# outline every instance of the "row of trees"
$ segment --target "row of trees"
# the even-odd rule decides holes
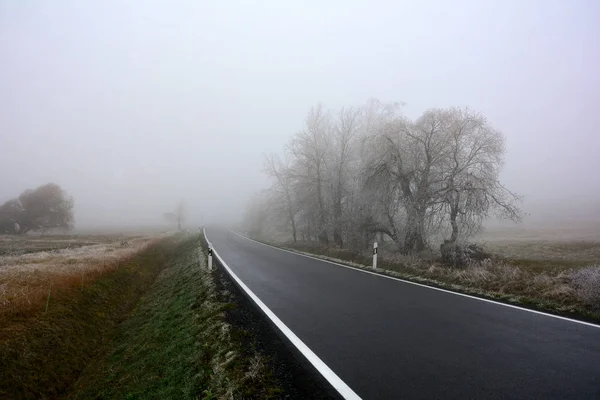
[[[72,228],[74,220],[73,215],[73,199],[67,195],[59,185],[53,183],[49,183],[32,190],[26,190],[18,197],[7,201],[0,206],[0,233],[13,234],[25,234],[31,231],[43,231],[53,229],[62,229],[67,230]]]
[[[273,184],[250,203],[246,217],[247,228],[258,233],[268,228],[288,232],[293,240],[315,240],[325,245],[331,242],[340,247],[366,246],[378,234],[391,238],[404,253],[418,252],[434,244],[460,242],[480,230],[484,219],[493,214],[516,221],[520,219],[519,197],[499,183],[499,171],[503,163],[504,145],[503,135],[492,127],[482,115],[465,108],[430,109],[414,121],[403,116],[400,104],[385,104],[372,100],[362,107],[346,107],[334,113],[320,105],[311,109],[305,121],[305,129],[292,137],[286,146],[283,157],[269,155],[265,157],[264,171],[272,178]]]

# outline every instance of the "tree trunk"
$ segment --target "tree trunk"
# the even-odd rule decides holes
[[[343,238],[341,234],[341,231],[339,227],[336,227],[334,230],[333,234],[333,238],[335,245],[341,248],[343,247]]]
[[[411,230],[413,231],[408,232],[405,242],[404,251],[406,253],[416,253],[421,251],[425,249],[425,243],[422,234],[416,230]]]
[[[342,178],[343,170],[341,164],[337,174],[337,184],[335,189],[333,209],[334,219],[334,227],[333,238],[334,242],[338,247],[343,248],[343,241],[341,225],[342,215],[342,196],[343,188]]]
[[[414,206],[410,207],[407,207],[407,212],[408,216],[407,223],[406,236],[404,242],[404,253],[414,253],[419,252],[425,249],[424,227],[425,211],[421,208],[423,207]]]
[[[295,244],[297,241],[297,236],[296,227],[293,210],[292,211],[291,200],[289,194],[285,196],[287,196],[288,206],[288,213],[292,227],[292,231],[293,241]]]
[[[317,166],[317,197],[319,209],[319,230],[318,239],[321,244],[325,245],[329,245],[329,240],[328,235],[325,224],[326,220],[325,213],[325,207],[323,199],[322,189],[321,182],[321,175],[319,166]]]
[[[297,241],[297,235],[295,223],[294,219],[292,217],[292,230],[293,242],[296,243]]]
[[[329,246],[329,240],[327,232],[325,229],[322,229],[318,236],[319,243],[320,243],[327,246],[328,244]]]
[[[343,239],[341,231],[341,220],[342,208],[340,199],[336,199],[334,210],[334,225],[333,238],[334,242],[338,247],[343,248]]]
[[[447,199],[450,209],[449,217],[452,230],[451,236],[449,240],[443,241],[447,244],[453,244],[457,241],[459,232],[458,229],[457,216],[458,216],[460,200],[460,193],[455,190],[451,197]],[[453,185],[453,181],[451,179],[450,184]]]
[[[454,207],[452,207],[450,215],[450,221],[452,229],[451,237],[450,238],[449,243],[455,243],[458,238],[458,228],[457,219],[458,209]]]

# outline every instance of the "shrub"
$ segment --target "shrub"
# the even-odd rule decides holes
[[[571,275],[571,277],[576,294],[579,300],[591,307],[598,309],[600,309],[600,265],[594,265],[575,271]]]
[[[441,256],[444,263],[456,267],[464,267],[470,264],[471,260],[481,261],[492,257],[480,246],[475,244],[463,245],[447,241],[445,241],[440,247]]]

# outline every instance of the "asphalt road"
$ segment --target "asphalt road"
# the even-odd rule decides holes
[[[426,288],[350,269],[265,246],[249,240],[229,231],[209,227],[207,235],[217,252],[236,274],[283,322],[353,390],[365,399],[600,399],[600,329],[543,315]]]

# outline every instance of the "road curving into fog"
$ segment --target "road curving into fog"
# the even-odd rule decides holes
[[[600,327],[571,321],[429,288],[351,269],[273,248],[250,240],[230,231],[211,227],[206,230],[207,237],[218,254],[243,283],[307,346],[347,385],[363,399],[600,399]]]

